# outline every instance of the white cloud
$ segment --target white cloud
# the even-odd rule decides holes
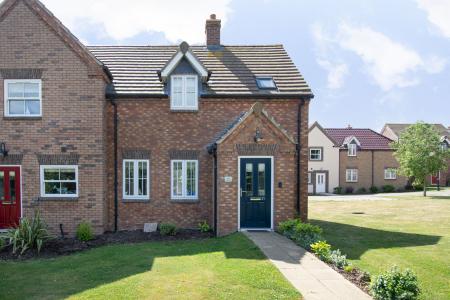
[[[439,73],[443,71],[448,61],[447,59],[433,55],[431,56],[425,60],[425,68],[428,73],[433,74]]]
[[[417,0],[418,6],[422,9],[426,11],[429,22],[436,26],[442,35],[450,39],[450,0]]]
[[[205,39],[204,34],[205,21],[211,13],[215,13],[217,17],[222,19],[222,26],[226,23],[228,15],[231,11],[229,5],[232,0],[217,0],[213,1],[203,0],[188,1],[184,0],[130,0],[126,1],[120,0],[79,0],[75,1],[43,0],[43,3],[66,25],[73,31],[80,21],[104,26],[105,34],[118,41],[130,38],[142,32],[163,32],[168,39],[173,42],[184,40],[190,43],[203,43]]]
[[[328,80],[327,87],[330,89],[338,89],[342,87],[344,83],[344,79],[345,77],[348,73],[348,66],[344,63],[333,63],[327,60],[321,59],[317,59],[318,64],[323,68],[328,71],[328,75],[327,80]]]

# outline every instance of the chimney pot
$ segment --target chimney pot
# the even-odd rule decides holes
[[[221,42],[221,37],[220,39],[221,31],[221,20],[216,18],[216,14],[210,14],[210,19],[206,20],[205,30],[206,36],[206,44],[208,48],[212,50],[220,48]]]

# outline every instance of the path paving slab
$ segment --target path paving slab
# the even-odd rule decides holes
[[[263,252],[268,258],[280,271],[295,288],[301,293],[305,300],[324,300],[337,299],[366,300],[373,299],[336,271],[313,255],[290,240],[274,232],[244,232]]]

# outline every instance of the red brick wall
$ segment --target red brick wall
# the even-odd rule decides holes
[[[76,225],[82,221],[90,221],[98,233],[104,231],[105,180],[104,139],[106,135],[103,121],[105,113],[105,101],[104,97],[105,83],[103,79],[89,76],[86,64],[39,18],[20,1],[17,5],[0,23],[0,68],[36,68],[43,69],[42,82],[43,101],[42,106],[43,117],[38,119],[8,119],[4,117],[4,82],[0,75],[0,141],[5,141],[10,154],[23,154],[22,168],[23,216],[31,216],[35,209],[39,209],[54,234],[59,232],[59,224],[62,223],[66,232],[73,233]],[[36,154],[61,154],[61,147],[67,147],[67,153],[76,153],[80,155],[79,164],[79,199],[75,201],[39,201],[40,182],[39,165]]]
[[[145,222],[172,222],[181,227],[197,227],[198,222],[206,220],[212,225],[213,207],[213,159],[206,149],[207,145],[213,141],[216,136],[243,112],[248,111],[257,100],[232,99],[228,100],[218,99],[200,99],[198,112],[171,112],[168,98],[161,99],[117,99],[119,123],[118,137],[119,155],[119,230],[141,228]],[[171,149],[199,151],[199,201],[194,203],[176,203],[170,200],[170,160],[169,153]],[[151,151],[150,168],[151,179],[150,202],[129,203],[122,201],[122,150],[127,149],[143,149]],[[281,151],[288,151],[288,154],[278,154],[276,177],[284,182],[283,188],[277,195],[278,199],[282,199],[276,207],[276,221],[295,215],[295,145],[279,147]],[[298,100],[262,100],[265,108],[292,136],[296,137]],[[237,172],[237,156],[219,155],[220,172],[232,172],[235,179],[232,186],[223,188],[222,193],[228,194],[235,201],[229,208],[221,211],[231,217],[227,221],[235,225],[224,225],[223,232],[229,233],[236,230],[236,222],[237,210],[233,205],[237,204],[236,180]],[[113,150],[111,145],[108,149],[108,186],[110,186],[108,199],[109,207],[109,229],[113,227],[114,198],[113,191]],[[305,165],[302,169],[304,175],[303,180],[302,205],[305,210],[303,214],[306,218],[306,187],[307,113],[307,105],[302,115],[305,137],[302,141],[305,149],[301,154]],[[111,105],[108,109],[108,140],[113,141],[113,110]],[[254,130],[248,132],[253,136]]]

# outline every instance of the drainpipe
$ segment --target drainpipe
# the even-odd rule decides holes
[[[118,232],[118,149],[118,118],[117,103],[113,97],[111,100],[111,104],[113,105],[114,111],[114,121],[113,119],[114,127],[113,129],[114,133],[114,232]]]
[[[371,171],[371,180],[372,178],[371,183],[373,187],[374,185],[374,150],[371,150],[371,164],[372,162]]]
[[[301,209],[300,200],[301,186],[300,182],[301,180],[300,169],[300,165],[301,143],[300,141],[301,137],[301,114],[304,102],[302,99],[299,103],[298,107],[298,111],[297,132],[297,167],[296,165],[297,173],[297,179],[296,177],[297,183],[296,193],[297,197],[296,202],[296,207],[297,213],[300,218],[301,214]]]
[[[217,144],[210,145],[207,150],[209,154],[213,154],[213,191],[214,189],[213,198],[213,218],[214,234],[216,237],[218,233],[217,228],[217,202],[218,194],[217,189],[218,185],[218,181],[217,174],[218,176],[217,157]]]

